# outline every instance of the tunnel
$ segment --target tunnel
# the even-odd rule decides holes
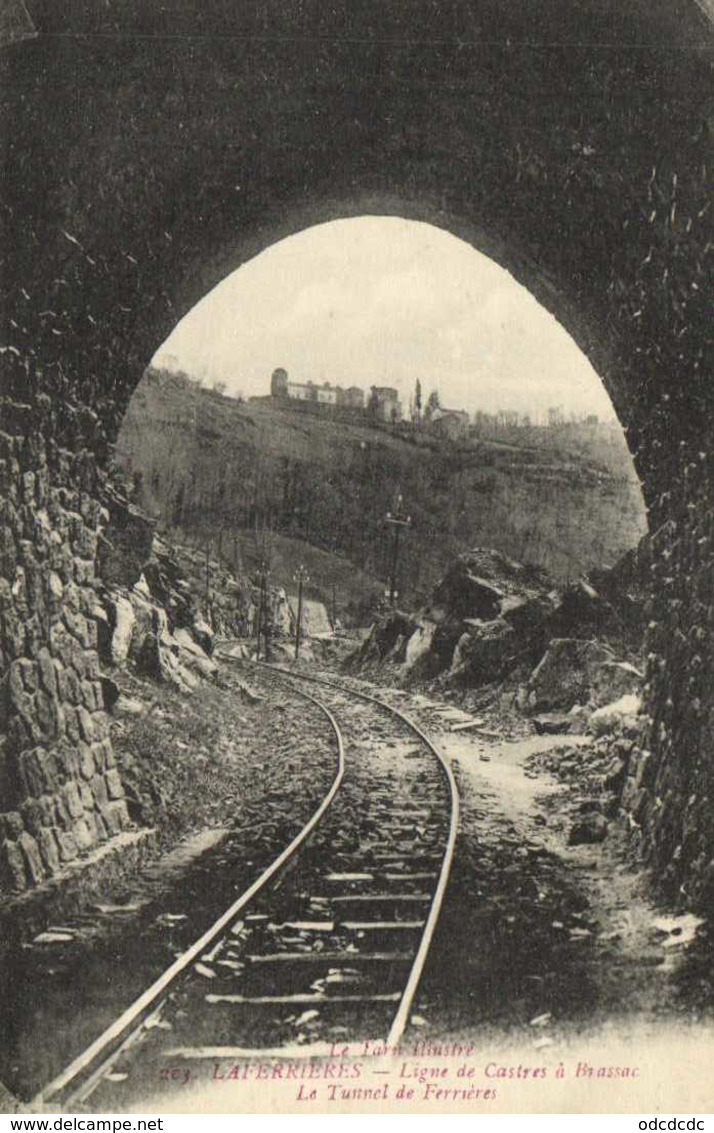
[[[1,22],[4,118],[2,212],[0,655],[4,741],[0,754],[3,823],[0,886],[37,885],[88,848],[126,828],[128,817],[99,693],[94,591],[97,544],[105,518],[102,492],[122,416],[149,360],[179,320],[221,279],[277,240],[331,219],[372,214],[426,221],[456,235],[506,268],[567,330],[600,375],[626,434],[647,504],[652,557],[645,696],[651,723],[640,777],[636,824],[639,847],[663,893],[692,905],[714,897],[714,828],[713,543],[711,295],[712,24],[705,7],[688,0],[583,0],[515,0],[506,7],[491,0],[305,2],[287,7],[282,0],[180,0],[169,6],[154,0],[75,0],[61,10],[44,0],[9,0]]]

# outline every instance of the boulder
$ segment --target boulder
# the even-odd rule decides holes
[[[407,641],[405,653],[405,664],[408,670],[414,669],[430,651],[436,629],[436,623],[425,619],[418,623],[413,633]]]
[[[169,649],[165,648],[156,632],[150,632],[145,637],[136,657],[136,667],[138,672],[160,682],[169,683],[184,691],[191,691],[197,686],[198,678],[189,672],[180,662],[178,657]]]
[[[114,484],[107,483],[104,487],[104,500],[106,523],[98,546],[97,564],[99,576],[108,584],[131,587],[140,575],[144,564],[150,559],[154,534],[154,522],[131,502],[125,494]]]
[[[459,639],[454,652],[450,671],[448,677],[449,681],[477,684],[489,683],[499,679],[512,668],[517,649],[516,636],[512,627],[504,620],[500,618],[478,624],[471,622],[467,631]]]
[[[205,654],[210,656],[213,652],[214,646],[214,632],[197,611],[193,619],[191,627],[191,632],[195,640],[202,648]]]
[[[586,580],[581,580],[566,587],[552,612],[549,621],[549,636],[561,638],[569,637],[576,633],[581,636],[584,634],[595,635],[607,634],[617,628],[617,618],[611,605]]]
[[[651,587],[651,571],[652,551],[649,535],[644,535],[637,546],[624,554],[611,568],[593,568],[589,573],[589,579],[601,596],[605,598],[616,612],[621,633],[635,646],[639,646],[647,623],[646,611]]]
[[[589,700],[595,667],[613,658],[613,654],[606,646],[594,641],[569,638],[556,638],[550,642],[549,648],[531,675],[527,685],[529,707],[537,710],[570,709],[576,704],[584,704]]]
[[[129,653],[135,621],[135,616],[133,604],[129,599],[118,594],[110,603],[110,621],[113,626],[109,646],[109,660],[116,665],[122,665],[126,660]]]
[[[637,718],[641,711],[642,705],[640,697],[632,694],[628,694],[609,704],[602,706],[594,711],[590,718],[588,729],[594,736],[601,736],[628,728],[630,728],[633,732],[637,730]]]
[[[536,734],[545,735],[566,734],[571,731],[572,721],[570,714],[566,713],[556,713],[542,713],[533,717],[532,721]]]
[[[114,717],[140,717],[144,715],[148,712],[148,705],[137,699],[120,695],[114,706],[113,713]]]
[[[514,630],[521,642],[521,648],[532,655],[532,660],[536,661],[543,653],[551,636],[548,626],[553,609],[553,596],[534,594],[512,594],[504,597],[501,606],[501,616]]]
[[[3,887],[12,890],[21,890],[27,888],[27,875],[25,861],[19,845],[16,841],[6,840],[0,847],[0,881]]]
[[[631,663],[622,661],[606,661],[601,664],[595,666],[592,675],[591,702],[597,707],[609,704],[625,695],[636,695],[640,693],[644,678],[642,673]]]
[[[603,778],[603,787],[606,791],[619,792],[624,784],[627,773],[629,760],[615,755],[606,769]]]
[[[106,710],[111,711],[120,697],[120,690],[115,681],[106,676],[101,676],[100,679],[103,705]]]
[[[457,619],[469,617],[487,620],[495,618],[500,612],[500,604],[504,592],[485,579],[472,572],[469,565],[467,556],[460,556],[448,571],[436,588],[433,593],[430,605],[432,616],[436,621],[445,616]]]
[[[218,671],[218,665],[206,655],[201,647],[196,643],[188,630],[179,628],[175,630],[172,640],[179,648],[179,657],[181,664],[194,671],[203,677],[214,678]]]
[[[404,643],[404,656],[406,656],[406,646],[418,626],[409,616],[398,611],[394,611],[382,616],[373,624],[367,637],[352,660],[359,662],[379,662],[384,660],[388,654],[392,652],[397,641],[401,638]]]
[[[588,723],[591,716],[591,710],[588,706],[578,705],[574,705],[570,710],[568,714],[570,725],[568,730],[570,734],[582,734],[586,732]]]
[[[574,823],[569,834],[568,841],[569,845],[586,844],[596,844],[602,842],[606,838],[608,830],[608,822],[602,814],[596,813],[591,813]]]

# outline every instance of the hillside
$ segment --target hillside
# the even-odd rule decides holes
[[[491,546],[519,560],[541,564],[559,579],[571,578],[595,566],[609,565],[638,541],[645,529],[644,507],[629,455],[616,429],[585,430],[575,446],[572,435],[530,438],[454,443],[373,427],[354,419],[336,420],[263,399],[242,404],[164,372],[148,371],[134,395],[117,444],[117,462],[130,478],[136,502],[159,519],[159,525],[218,543],[226,559],[249,555],[257,560],[270,542],[276,581],[289,588],[297,561],[290,547],[303,559],[313,548],[342,560],[333,564],[340,583],[337,608],[363,601],[372,584],[381,591],[388,576],[391,546],[384,518],[400,489],[412,521],[402,558],[401,588],[416,598],[427,590],[454,555],[470,545]],[[328,602],[329,559],[317,566],[321,595]]]

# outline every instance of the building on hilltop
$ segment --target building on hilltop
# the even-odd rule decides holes
[[[346,389],[337,386],[337,401],[338,406],[354,409],[364,409],[365,399],[364,391],[360,387],[353,386]]]
[[[287,372],[284,368],[280,367],[273,371],[271,378],[271,396],[276,398],[309,401],[328,400],[323,397],[318,397],[318,388],[313,382],[299,383],[290,380]]]
[[[402,409],[397,390],[392,387],[381,387],[372,385],[368,405],[368,409],[375,418],[387,422],[396,423],[402,419]]]
[[[437,406],[431,412],[429,423],[430,430],[436,434],[454,440],[459,439],[468,435],[470,422],[468,412],[461,410],[450,409]]]
[[[319,385],[310,381],[303,383],[292,381],[284,368],[278,367],[272,372],[270,392],[272,398],[306,401],[321,405],[360,410],[364,410],[365,398],[364,391],[355,385],[346,389],[340,386],[333,386],[328,381]]]
[[[286,370],[281,367],[274,369],[271,378],[271,397],[289,397],[289,378]]]
[[[316,399],[319,404],[333,405],[337,405],[338,401],[338,389],[326,382],[321,386],[315,386],[315,395]]]

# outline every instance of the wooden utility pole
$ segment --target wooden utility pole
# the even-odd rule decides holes
[[[397,593],[397,582],[400,540],[401,533],[411,527],[411,517],[403,514],[403,500],[400,492],[397,498],[395,513],[388,512],[384,520],[392,529],[393,535],[392,558],[390,576],[389,599],[391,606],[395,604]]]
[[[301,640],[302,624],[303,588],[304,584],[308,582],[309,578],[303,565],[301,565],[296,572],[294,577],[298,583],[298,597],[296,627],[295,638],[295,660],[298,661]]]
[[[268,572],[267,567],[263,559],[260,565],[258,574],[259,584],[259,599],[256,620],[256,660],[260,660],[261,644],[261,636],[264,632],[265,638],[265,659],[268,660],[268,632],[266,622],[266,595]]]
[[[210,555],[211,543],[209,539],[206,545],[205,552],[205,597],[206,619],[210,625]]]

